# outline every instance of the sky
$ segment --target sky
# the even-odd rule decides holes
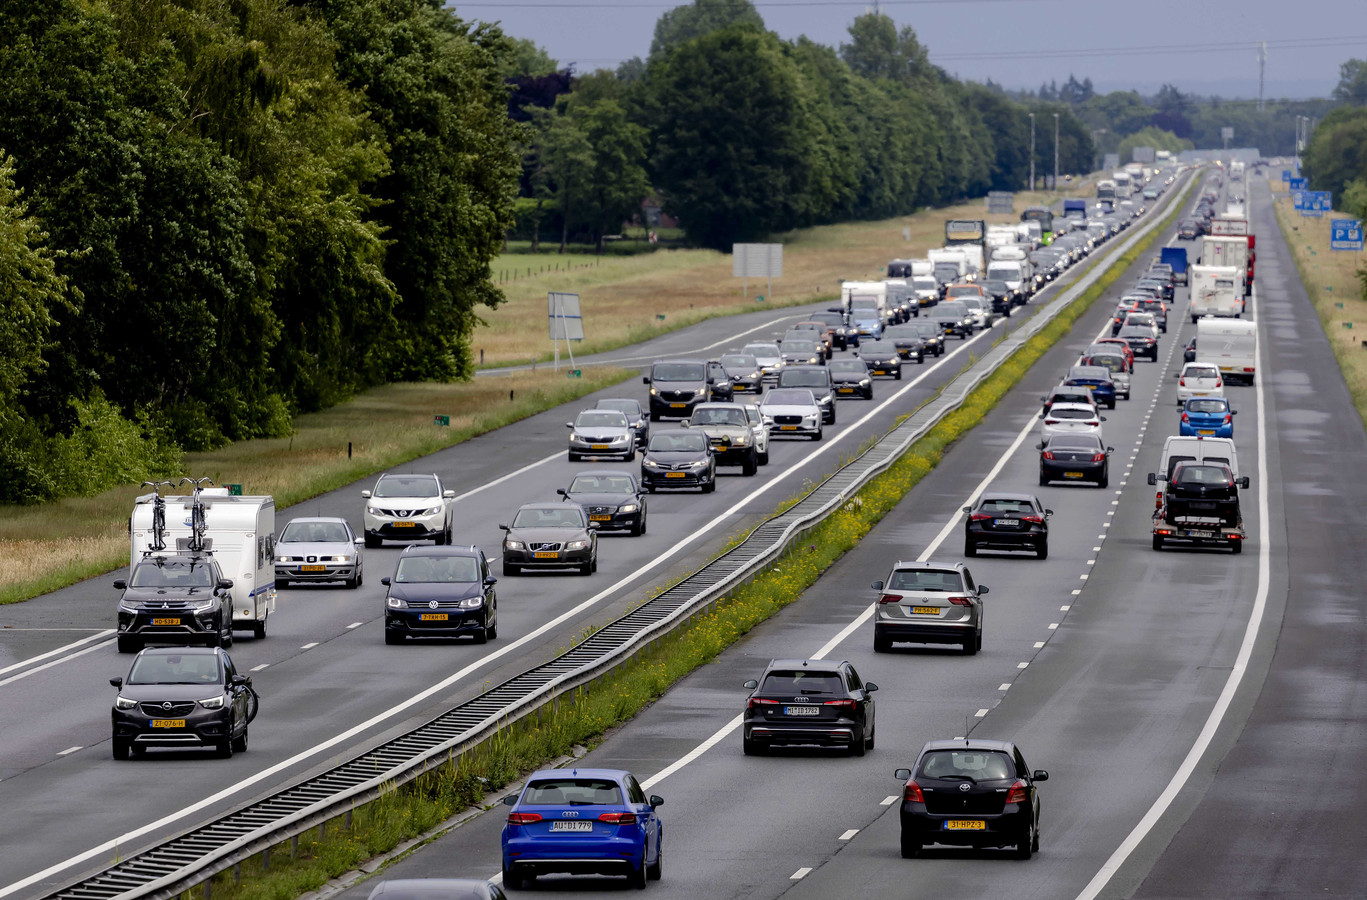
[[[1258,42],[1267,41],[1265,97],[1326,97],[1338,81],[1338,65],[1350,58],[1367,58],[1367,0],[1301,0],[1295,4],[1268,0],[879,0],[753,0],[768,28],[788,40],[802,35],[832,47],[846,40],[851,19],[876,6],[900,26],[911,25],[937,65],[963,80],[992,80],[1009,88],[1038,88],[1043,82],[1089,77],[1100,92],[1131,88],[1149,94],[1167,82],[1186,92],[1248,98],[1258,97]],[[678,3],[671,0],[447,0],[462,18],[500,22],[507,34],[533,40],[563,65],[573,63],[579,72],[612,67],[634,56],[647,57],[656,19]]]

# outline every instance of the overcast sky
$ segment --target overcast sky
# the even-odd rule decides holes
[[[1037,88],[1044,81],[1090,77],[1100,91],[1134,88],[1149,93],[1167,81],[1186,91],[1232,97],[1258,96],[1258,41],[1267,41],[1266,97],[1326,97],[1338,80],[1338,64],[1351,57],[1367,58],[1367,0],[1301,0],[1295,3],[1252,0],[883,0],[879,5],[861,0],[757,0],[756,5],[769,28],[788,40],[801,35],[833,47],[845,40],[851,19],[876,5],[900,25],[912,25],[935,62],[960,78],[981,81],[990,78],[1009,87]],[[614,66],[633,56],[647,56],[655,22],[663,11],[680,4],[663,0],[486,0],[482,2],[449,2],[463,18],[500,22],[509,34],[534,40],[563,65],[573,63],[580,72]]]

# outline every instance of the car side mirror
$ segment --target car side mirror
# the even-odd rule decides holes
[[[977,592],[980,596],[988,594],[990,592],[990,588],[984,585],[979,585]]]
[[[487,586],[491,586],[497,583],[498,579],[496,576],[489,575],[491,576],[486,576],[483,583]]]
[[[650,795],[649,800],[649,806],[653,809],[657,808],[664,803],[664,799],[658,795]]]
[[[567,492],[564,488],[556,490],[556,494],[563,497],[568,497]]]
[[[1054,515],[1054,511],[1051,509],[1045,509],[1045,519],[1050,518]]]
[[[361,491],[361,496],[365,499],[370,499],[372,495],[372,491],[368,490]]]
[[[387,586],[391,585],[391,580],[389,576],[385,576],[380,579],[381,584]]]
[[[505,805],[511,807],[516,805],[519,799],[519,794],[513,793],[504,796],[501,802]]]
[[[1108,455],[1115,452],[1115,448],[1109,446],[1106,448],[1106,452]]]
[[[648,376],[644,376],[641,381],[645,384],[650,384],[652,379]]]
[[[1249,476],[1242,476],[1238,481],[1238,486],[1244,489],[1248,489],[1250,485],[1250,480]]]
[[[574,427],[573,422],[566,422],[565,425],[568,428],[572,428]]]
[[[449,490],[444,490],[442,495],[443,499],[454,499],[456,495],[454,490],[447,489]]]
[[[745,682],[743,686],[744,687],[752,690],[757,688],[758,684],[757,680],[752,679]]]
[[[1237,410],[1230,410],[1230,414],[1231,416],[1239,414]]]
[[[963,508],[962,506],[962,511],[966,513],[971,513],[972,507],[970,506],[964,506]]]
[[[866,682],[864,687],[866,692],[871,693],[880,690],[877,684],[873,682]]]
[[[1032,779],[1036,781],[1047,781],[1049,777],[1048,771],[1042,770],[1035,770],[1032,774]]]
[[[113,581],[113,587],[120,590],[126,590],[127,586],[126,580],[121,579]]]
[[[252,679],[250,676],[238,674],[233,676],[230,682],[231,686],[250,687],[252,683]]]
[[[362,547],[364,544],[364,537],[354,537],[353,542],[354,546],[358,547]]]
[[[1040,450],[1044,450],[1046,445],[1043,441],[1036,444],[1036,449]]]
[[[114,677],[109,679],[110,685],[116,688],[121,688],[123,684],[123,677]]]
[[[229,590],[233,588],[234,584],[233,580],[229,579],[219,579],[217,583],[217,588],[220,590]]]
[[[507,524],[500,523],[498,526],[499,530],[505,531],[506,532],[510,530]]]
[[[875,581],[871,583],[871,588],[874,590],[883,590],[885,582],[881,581]]]
[[[899,768],[894,771],[894,778],[904,781],[907,781],[911,779],[911,770],[907,768]]]
[[[1147,484],[1152,486],[1157,484],[1157,477],[1156,473],[1148,473],[1147,478]]]
[[[1103,416],[1100,416],[1099,419],[1102,423],[1103,422],[1107,421],[1107,418]]]

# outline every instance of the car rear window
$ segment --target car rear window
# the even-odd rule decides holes
[[[843,682],[838,672],[803,670],[775,670],[767,673],[760,688],[761,692],[783,695],[830,695],[843,693]]]
[[[1100,438],[1094,435],[1059,435],[1050,439],[1048,443],[1048,450],[1072,450],[1093,452],[1099,450],[1101,446]]]
[[[920,774],[932,778],[968,778],[974,781],[1007,779],[1015,776],[1015,767],[1009,756],[1001,752],[964,749],[948,749],[928,752],[922,760]]]
[[[1025,500],[999,498],[984,500],[979,507],[982,512],[1001,514],[1031,514],[1035,511],[1031,503]]]
[[[1090,419],[1094,416],[1090,411],[1073,409],[1060,409],[1056,407],[1049,413],[1053,417],[1059,419]]]
[[[1227,486],[1232,480],[1232,475],[1227,467],[1220,465],[1208,465],[1190,462],[1176,469],[1174,476],[1177,483],[1219,486]]]
[[[1227,411],[1228,405],[1226,401],[1218,399],[1192,399],[1187,401],[1186,408],[1188,412],[1207,413],[1221,413]]]
[[[957,592],[964,589],[962,576],[955,570],[938,570],[916,569],[914,570],[897,570],[893,572],[887,586],[890,590],[919,591]]]
[[[535,781],[528,785],[521,799],[521,805],[620,805],[624,803],[622,790],[616,782],[604,779],[580,778],[564,778],[562,779]]]

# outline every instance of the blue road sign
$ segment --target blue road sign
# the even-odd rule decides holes
[[[1308,178],[1301,177],[1299,178],[1288,178],[1288,187],[1293,190],[1304,190],[1308,188]]]
[[[1334,219],[1331,223],[1331,250],[1363,251],[1363,231],[1360,220],[1346,219]]]
[[[1303,190],[1292,190],[1291,195],[1293,202],[1294,209],[1302,210],[1307,208],[1307,194],[1310,192]]]
[[[1281,173],[1281,180],[1284,182],[1289,182],[1292,177],[1292,174],[1290,170],[1284,169]]]

